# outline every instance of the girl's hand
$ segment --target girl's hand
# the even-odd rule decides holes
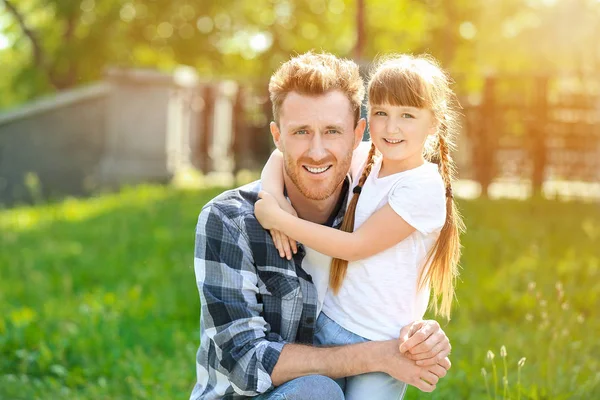
[[[292,255],[297,253],[297,244],[296,240],[286,236],[283,232],[275,230],[271,230],[272,237],[273,236],[277,235],[282,247],[277,246],[278,250],[283,250],[287,259],[291,259]],[[284,196],[282,199],[278,201],[278,203],[282,210],[295,217],[297,217],[297,213],[290,203]]]
[[[298,215],[289,202],[283,199],[282,203],[278,203],[276,199],[268,193],[264,191],[259,191],[259,199],[255,204],[255,215],[260,224],[271,233],[274,243],[281,257],[290,260],[293,254],[297,253],[297,245],[295,240],[287,237],[285,234],[275,229],[275,223],[281,212],[285,211],[294,216]]]

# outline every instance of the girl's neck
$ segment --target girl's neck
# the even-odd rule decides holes
[[[422,165],[426,162],[422,154],[418,154],[414,157],[410,157],[405,159],[400,160],[396,160],[383,158],[381,166],[378,177],[381,178],[416,168]]]

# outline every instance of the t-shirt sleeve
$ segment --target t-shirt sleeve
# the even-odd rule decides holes
[[[415,176],[405,179],[400,179],[390,192],[388,198],[388,202],[394,211],[410,225],[423,234],[428,235],[441,229],[445,223],[446,215],[446,204],[444,183],[441,176]]]

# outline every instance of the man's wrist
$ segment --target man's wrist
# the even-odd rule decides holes
[[[394,356],[394,354],[398,353],[396,340],[388,340],[384,341],[375,341],[369,342],[369,346],[366,351],[365,359],[367,372],[383,372],[387,373],[388,371],[387,367],[390,365],[389,358]]]

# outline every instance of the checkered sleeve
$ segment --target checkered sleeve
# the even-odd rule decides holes
[[[210,365],[197,365],[206,371],[212,382],[206,382],[210,385],[229,382],[237,394],[248,396],[254,396],[272,388],[271,374],[285,342],[279,335],[270,331],[269,325],[260,314],[264,306],[259,301],[258,277],[247,235],[241,225],[244,222],[231,220],[216,204],[205,206],[200,214],[196,230],[195,253],[194,265],[201,304],[201,347],[208,353],[206,359]]]

